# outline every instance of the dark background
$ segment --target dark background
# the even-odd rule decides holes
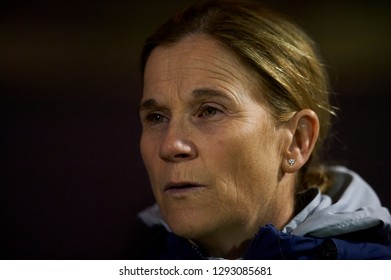
[[[1,1],[0,8],[0,143],[2,150],[0,157],[0,259],[121,259],[127,257],[136,233],[135,214],[154,201],[140,157],[138,146],[140,129],[137,110],[141,89],[138,68],[138,56],[144,39],[159,24],[174,12],[180,10],[193,1],[33,1]],[[265,1],[271,6],[287,14],[303,27],[318,44],[328,66],[336,96],[333,102],[340,107],[339,118],[335,120],[335,131],[328,156],[358,172],[373,186],[386,206],[391,208],[391,193],[388,179],[390,162],[390,48],[391,38],[389,6],[385,1]]]

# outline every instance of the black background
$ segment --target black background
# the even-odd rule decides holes
[[[137,109],[141,91],[138,68],[138,56],[144,39],[159,24],[173,13],[186,7],[191,1],[60,1],[2,1],[0,5],[0,142],[2,149],[0,164],[2,174],[0,178],[0,259],[126,259],[136,236],[135,214],[153,202],[146,174],[140,158],[138,143],[140,131]],[[373,186],[386,206],[391,208],[391,193],[388,179],[390,159],[390,80],[390,26],[389,7],[382,1],[353,2],[335,1],[265,1],[272,7],[284,12],[303,27],[318,44],[328,66],[336,96],[333,102],[340,107],[339,118],[335,120],[335,128],[328,157],[357,171]]]

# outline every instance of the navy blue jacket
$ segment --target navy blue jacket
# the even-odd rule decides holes
[[[294,259],[299,260],[331,259],[338,260],[347,259],[351,260],[356,259],[391,259],[391,245],[389,233],[385,232],[384,240],[368,242],[359,239],[365,239],[369,232],[364,231],[351,236],[343,236],[330,238],[318,238],[307,236],[298,236],[281,232],[271,225],[266,225],[260,229],[249,245],[243,259],[254,260],[254,259],[277,260],[290,260]],[[155,228],[155,236],[151,243],[147,253],[143,258],[161,260],[166,259],[188,259],[195,260],[208,259],[207,254],[200,248],[192,244],[187,240],[179,237],[167,231],[163,228]]]

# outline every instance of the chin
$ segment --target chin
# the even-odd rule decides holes
[[[212,215],[207,216],[201,215],[194,215],[194,213],[188,214],[182,212],[177,214],[173,213],[166,215],[165,219],[167,223],[173,232],[177,235],[183,238],[190,239],[195,239],[202,235],[210,225],[208,225],[208,221]]]

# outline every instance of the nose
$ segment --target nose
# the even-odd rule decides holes
[[[183,128],[187,125],[183,125],[172,123],[170,123],[162,140],[160,147],[159,153],[159,157],[166,162],[177,163],[190,160],[196,158],[197,154],[196,146],[192,140],[189,132],[189,128]]]

